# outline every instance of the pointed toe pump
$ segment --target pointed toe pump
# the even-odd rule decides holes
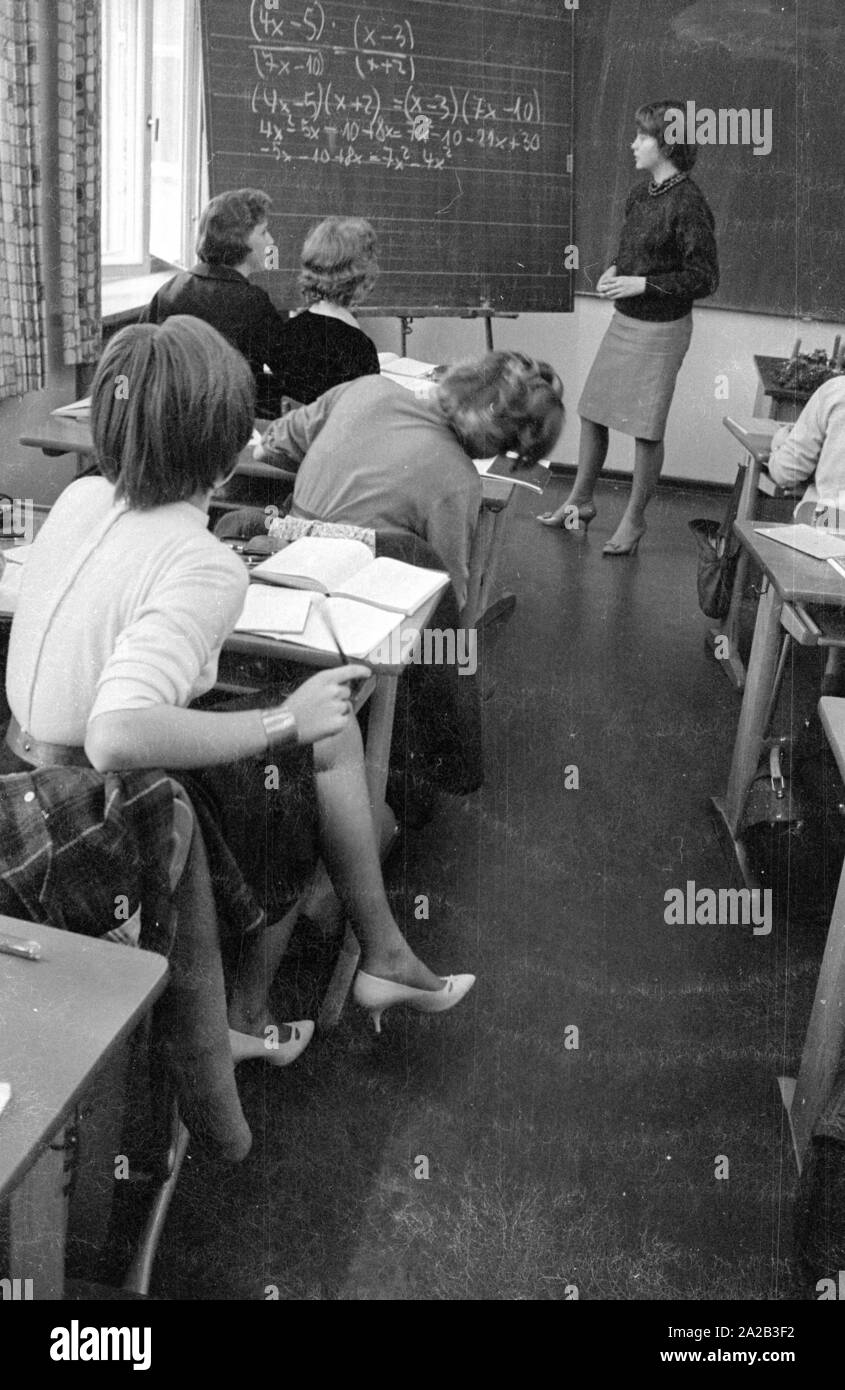
[[[387,980],[359,971],[354,981],[353,994],[355,1002],[371,1014],[376,1034],[381,1033],[381,1015],[385,1010],[398,1004],[406,1004],[420,1012],[429,1013],[441,1013],[455,1007],[466,995],[475,983],[475,975],[463,974],[445,977],[442,990],[426,990]]]
[[[230,1030],[230,1035],[235,1063],[246,1060],[262,1060],[278,1067],[288,1066],[300,1056],[311,1042],[315,1028],[313,1020],[301,1020],[285,1024],[291,1029],[291,1038],[285,1042],[273,1044],[272,1038],[261,1037]]]
[[[613,540],[607,542],[603,548],[602,554],[607,557],[632,557],[636,555],[639,544],[645,534],[646,528],[644,527],[626,544],[622,544]]]
[[[536,517],[540,524],[550,528],[573,532],[579,532],[586,535],[589,525],[596,518],[597,510],[593,504],[578,506],[574,504],[565,504],[559,517],[554,513],[549,513]]]

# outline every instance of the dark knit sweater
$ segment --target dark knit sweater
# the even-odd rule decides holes
[[[648,181],[637,183],[627,198],[624,223],[615,262],[618,275],[645,276],[648,284],[643,295],[617,300],[614,306],[623,314],[641,320],[664,322],[680,319],[690,311],[694,300],[712,295],[718,287],[719,275],[713,215],[701,191],[692,180],[686,179],[654,197],[650,194]]]
[[[362,376],[379,373],[379,358],[373,341],[360,329],[332,316],[315,313],[306,310],[289,319],[281,328],[279,338],[284,361],[282,374],[285,394],[302,404],[309,404],[335,386]]]

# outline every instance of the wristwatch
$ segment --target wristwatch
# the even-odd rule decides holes
[[[260,710],[261,719],[266,735],[268,748],[286,744],[292,744],[297,742],[298,734],[295,716],[292,712],[279,707]]]

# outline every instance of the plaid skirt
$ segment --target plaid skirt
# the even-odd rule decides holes
[[[4,771],[25,766],[6,748],[0,765],[0,849],[0,913],[92,936],[105,936],[142,906],[141,945],[168,956],[171,945],[170,885],[168,872],[173,815],[173,793],[170,779],[160,771],[101,774],[90,768],[62,767]]]
[[[170,778],[164,770],[101,774],[88,767],[29,768],[2,743],[0,747],[0,913],[94,936],[104,936],[141,905],[141,946],[168,955],[171,944],[169,867],[174,797]],[[318,860],[318,819],[311,747],[280,751],[277,766],[271,753],[214,768],[173,774],[189,795],[205,842],[222,944],[232,943],[284,915],[306,888]],[[229,710],[279,702],[303,678],[300,667],[290,681],[224,706]]]

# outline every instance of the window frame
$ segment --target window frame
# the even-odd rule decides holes
[[[196,227],[207,190],[205,112],[199,0],[186,0],[182,33],[182,65],[183,97],[181,105],[181,193],[179,211],[179,258],[168,262],[155,256],[150,246],[152,197],[152,162],[156,113],[153,109],[154,6],[167,0],[126,0],[134,10],[135,20],[130,67],[134,56],[135,72],[124,107],[129,135],[135,130],[130,174],[131,230],[124,246],[102,256],[101,267],[103,282],[143,277],[164,269],[188,267],[193,264]],[[106,138],[103,142],[103,197],[108,193]],[[104,66],[107,35],[105,12],[113,0],[101,0],[104,23]],[[103,90],[104,138],[108,119],[106,94]]]

